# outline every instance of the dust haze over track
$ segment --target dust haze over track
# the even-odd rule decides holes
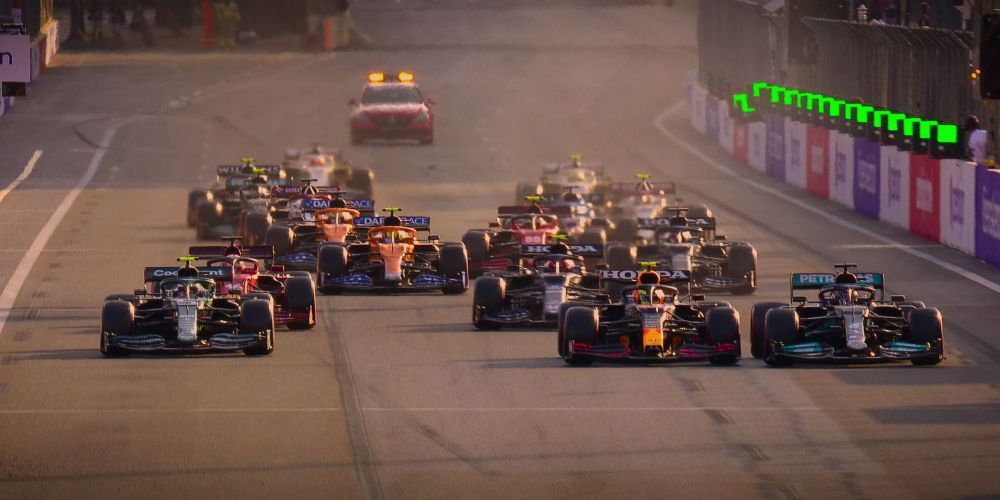
[[[0,339],[0,497],[497,497],[775,497],[997,496],[1000,488],[994,465],[1000,457],[1000,390],[997,294],[875,239],[790,206],[715,169],[666,138],[652,121],[685,95],[685,74],[696,66],[694,10],[653,5],[577,7],[571,2],[497,8],[497,2],[359,2],[355,20],[374,42],[362,50],[333,54],[68,54],[0,124],[0,186],[15,180],[36,149],[44,151],[30,175],[0,203],[0,279],[6,284],[61,201],[84,178],[97,144],[106,148],[92,180],[67,210],[23,282]],[[907,365],[770,369],[748,355],[739,367],[606,365],[571,370],[556,357],[554,332],[471,330],[471,296],[320,297],[320,326],[309,332],[278,332],[276,354],[265,359],[226,356],[100,358],[97,347],[100,299],[136,287],[144,265],[170,264],[193,240],[184,224],[186,190],[210,179],[213,166],[251,155],[265,162],[313,140],[342,147],[346,156],[377,170],[376,201],[432,217],[434,232],[451,241],[491,218],[497,205],[510,202],[516,181],[537,176],[541,164],[575,152],[606,163],[621,180],[640,170],[678,183],[685,200],[708,202],[729,237],[753,242],[760,252],[761,288],[754,297],[731,299],[747,323],[751,302],[787,299],[788,272],[828,269],[832,260],[848,259],[887,274],[889,289],[940,307],[945,314],[949,357],[939,368],[915,369]],[[367,70],[411,69],[438,103],[435,145],[347,147],[346,100],[357,95]],[[689,129],[682,111],[660,121],[672,134],[743,175],[869,230],[998,283],[997,269],[747,172]],[[99,141],[125,120],[108,145]]]

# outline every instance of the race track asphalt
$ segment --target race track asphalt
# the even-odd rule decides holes
[[[359,4],[354,20],[371,40],[364,49],[325,55],[265,51],[233,54],[145,53],[67,53],[0,124],[0,188],[17,176],[36,149],[43,153],[32,175],[0,203],[0,283],[19,292],[0,335],[0,498],[578,498],[885,498],[1000,497],[1000,334],[999,294],[873,237],[872,232],[1000,284],[1000,269],[778,184],[741,167],[686,125],[686,74],[696,66],[694,11],[688,5],[612,7],[490,2],[371,2]],[[604,163],[623,181],[638,171],[678,183],[684,200],[711,205],[729,238],[753,242],[760,255],[760,289],[755,296],[730,298],[741,314],[746,339],[752,302],[787,299],[789,272],[830,270],[831,262],[846,259],[887,274],[889,290],[939,307],[945,315],[949,359],[932,369],[906,365],[769,368],[746,352],[739,367],[602,365],[569,369],[556,357],[554,332],[472,330],[470,296],[321,296],[319,327],[309,332],[279,331],[274,355],[262,359],[235,355],[102,359],[97,349],[101,298],[139,286],[143,265],[169,265],[194,239],[184,220],[187,189],[209,183],[215,165],[251,155],[262,161],[278,160],[285,148],[317,141],[340,146],[346,156],[377,171],[376,201],[402,207],[406,214],[431,216],[435,234],[457,241],[466,229],[484,225],[499,205],[512,201],[515,182],[537,176],[541,165],[575,152]],[[347,145],[347,99],[357,96],[367,70],[410,68],[437,104],[435,145]],[[844,222],[839,225],[748,183],[750,179]],[[94,178],[73,194],[90,167]]]

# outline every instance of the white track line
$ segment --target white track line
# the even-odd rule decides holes
[[[9,317],[13,306],[22,287],[49,240],[73,204],[95,175],[117,131],[125,123],[120,123],[108,129],[100,143],[100,148],[95,151],[86,171],[74,188],[70,190],[42,228],[16,268],[0,294],[0,335],[2,335],[4,327]]]
[[[992,281],[983,276],[965,269],[915,248],[857,225],[845,219],[838,217],[778,190],[749,178],[744,177],[729,167],[709,157],[696,146],[672,133],[664,123],[666,119],[682,108],[685,101],[680,101],[662,112],[653,119],[653,125],[667,138],[708,165],[760,191],[767,193],[840,226],[851,230],[880,242],[893,249],[906,253],[963,277],[996,293],[1000,293],[1000,284]]]
[[[708,411],[747,412],[781,412],[785,411],[808,412],[821,412],[826,410],[819,407],[806,406],[802,407],[522,407],[500,408],[474,407],[437,407],[395,408],[375,407],[361,408],[361,412],[372,413],[511,413],[538,412],[545,413],[556,412],[609,412],[614,413],[645,412],[688,413]],[[0,410],[0,415],[67,414],[119,414],[188,413],[341,413],[345,410],[340,407],[308,407],[304,408],[152,408],[88,409],[14,409]]]
[[[36,150],[25,166],[20,175],[16,178],[5,188],[0,193],[0,202],[2,202],[10,192],[14,190],[17,186],[29,177],[43,153],[43,150]]]

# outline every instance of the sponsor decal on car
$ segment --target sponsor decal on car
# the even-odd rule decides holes
[[[628,281],[633,281],[637,279],[640,273],[645,272],[640,270],[601,270],[600,275],[602,278],[615,280]],[[655,270],[662,280],[673,281],[677,281],[690,280],[692,272],[683,270]]]

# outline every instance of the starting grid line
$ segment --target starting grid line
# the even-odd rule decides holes
[[[826,411],[823,407],[803,406],[801,407],[613,407],[522,407],[500,408],[426,407],[408,408],[392,408],[376,407],[362,408],[361,411],[369,413],[537,413],[572,412],[627,413],[631,412],[684,413],[712,411],[769,413],[770,412],[813,412]],[[0,410],[0,415],[49,415],[122,414],[151,414],[174,413],[190,414],[229,413],[345,413],[342,407],[317,407],[311,408],[165,408],[75,409],[12,409]]]

